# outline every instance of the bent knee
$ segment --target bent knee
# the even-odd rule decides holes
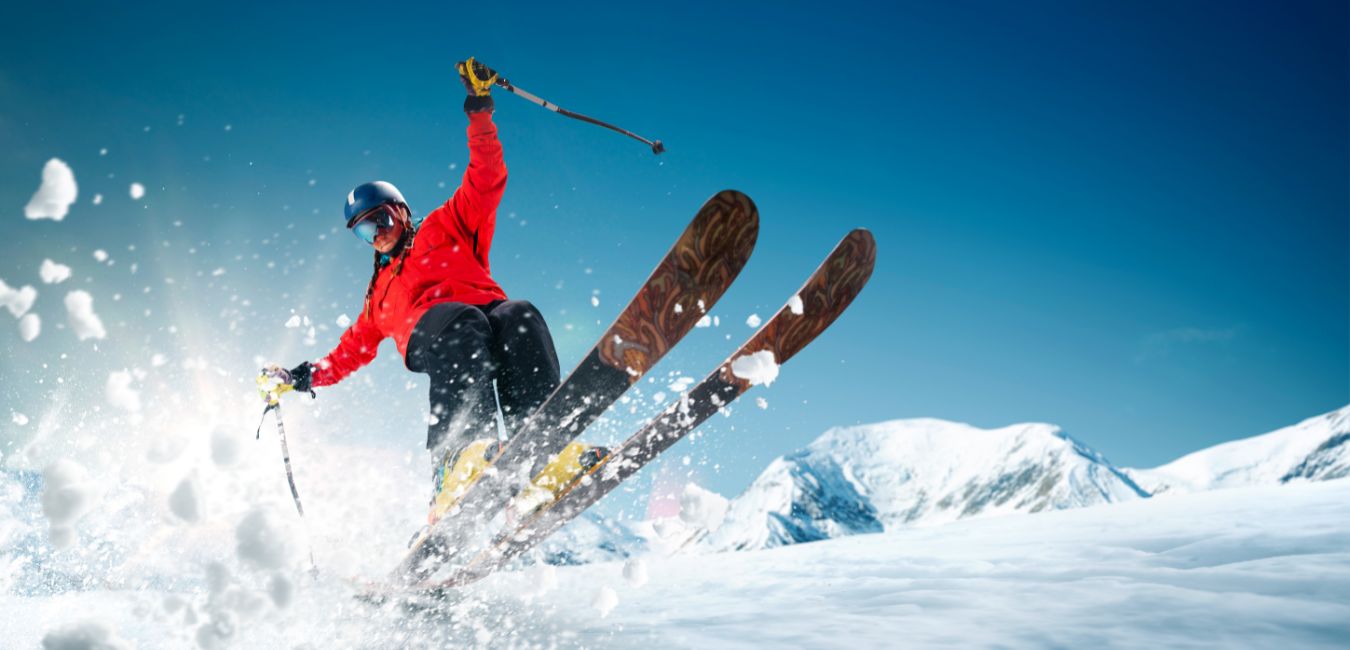
[[[533,320],[542,322],[542,316],[539,311],[529,300],[506,300],[491,311],[492,319],[505,323],[512,323]]]

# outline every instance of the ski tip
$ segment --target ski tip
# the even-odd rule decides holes
[[[665,152],[665,147],[661,140],[655,140],[652,144],[652,150],[655,155],[659,155]]]

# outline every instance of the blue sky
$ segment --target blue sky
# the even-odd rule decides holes
[[[351,185],[378,177],[396,183],[423,214],[454,190],[467,156],[454,61],[474,54],[531,92],[667,142],[667,155],[503,95],[496,114],[511,174],[493,254],[495,275],[512,296],[535,301],[553,326],[565,369],[575,364],[707,196],[728,186],[748,192],[762,209],[761,235],[751,263],[718,307],[721,327],[696,331],[659,371],[702,375],[751,332],[746,317],[773,313],[850,227],[873,230],[881,249],[873,282],[835,327],[784,369],[778,384],[759,390],[730,419],[716,419],[662,471],[680,473],[685,454],[699,479],[724,492],[737,492],[770,458],[801,446],[832,425],[931,415],[991,427],[1027,420],[1056,422],[1121,465],[1150,466],[1204,446],[1277,428],[1350,402],[1350,257],[1347,253],[1347,18],[1344,4],[975,3],[679,4],[662,7],[578,4],[239,6],[228,8],[43,4],[3,9],[11,33],[0,42],[1,280],[38,286],[45,332],[27,344],[7,325],[0,333],[0,409],[30,409],[56,391],[100,390],[107,369],[144,363],[153,351],[177,358],[204,355],[248,381],[257,355],[291,364],[324,353],[337,339],[336,316],[357,311],[369,272],[368,249],[340,229],[340,204]],[[321,434],[419,448],[424,397],[387,343],[374,366],[318,400],[346,426]],[[51,156],[72,165],[81,197],[64,222],[26,221],[21,212]],[[61,329],[60,295],[76,286],[90,291],[111,332],[98,347]],[[44,257],[74,266],[72,285],[46,288],[35,275]],[[312,346],[283,325],[293,309],[324,325]],[[149,188],[141,202],[126,196],[132,180]],[[95,248],[107,249],[117,265],[94,264]]]

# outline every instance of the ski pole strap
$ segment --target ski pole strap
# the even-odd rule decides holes
[[[496,81],[497,85],[509,92],[556,113],[605,128],[627,136],[644,143],[652,148],[653,153],[659,155],[665,151],[663,143],[659,140],[650,140],[620,127],[561,107],[522,89],[516,87],[507,80],[499,77]]]
[[[260,439],[262,425],[265,423],[266,414],[273,410],[279,408],[279,403],[274,404],[270,404],[265,407],[260,420],[255,437],[255,441]]]

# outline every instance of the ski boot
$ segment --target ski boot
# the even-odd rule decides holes
[[[552,458],[547,466],[535,476],[529,485],[513,498],[508,507],[508,521],[517,522],[537,512],[558,499],[569,489],[584,478],[595,468],[607,458],[610,452],[607,448],[573,441]]]
[[[428,519],[428,527],[433,526],[457,505],[467,491],[476,481],[495,456],[500,452],[501,444],[497,439],[483,438],[472,441],[457,451],[448,452],[437,466],[434,475],[434,491],[430,504]]]

